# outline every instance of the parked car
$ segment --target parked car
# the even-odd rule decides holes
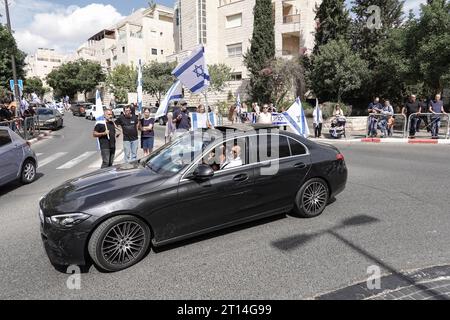
[[[123,114],[124,107],[128,105],[125,104],[118,104],[112,109],[113,115],[114,117],[118,117]]]
[[[52,190],[42,198],[39,204],[40,225],[43,243],[51,263],[59,267],[66,265],[84,265],[91,259],[100,270],[117,271],[131,266],[143,258],[151,246],[156,247],[198,235],[265,217],[291,211],[302,217],[316,217],[322,213],[331,199],[344,190],[347,179],[347,169],[343,156],[335,146],[316,143],[295,134],[265,125],[236,125],[216,128],[215,135],[198,130],[186,133],[141,160],[96,171],[87,175],[71,180]],[[232,146],[236,156],[239,152],[236,146],[240,146],[242,159],[225,162],[220,167],[208,156],[218,154]],[[279,146],[277,154],[273,151],[271,160],[261,155],[258,144],[266,151],[268,147],[275,151],[275,142]]]
[[[38,125],[40,128],[44,128],[54,130],[56,130],[63,127],[63,115],[56,109],[44,108],[40,107],[38,108],[37,108],[36,112],[38,116]]]
[[[15,180],[20,180],[23,184],[28,184],[34,181],[36,177],[36,171],[38,163],[36,155],[27,142],[9,128],[0,126],[0,186]]]
[[[85,113],[85,118],[89,120],[95,120],[95,118],[94,114],[96,111],[96,105],[89,105],[91,106],[87,106],[85,110],[86,114]],[[104,104],[102,107],[104,112],[105,109],[106,111],[106,107]]]
[[[72,104],[71,108],[73,115],[74,116],[85,117],[86,113],[85,108],[93,104],[91,103],[87,103],[81,102],[83,103],[78,103]]]
[[[157,119],[156,120],[159,124],[163,126],[167,124],[167,117],[165,114],[164,116]],[[187,108],[189,112],[190,113],[197,112],[197,107],[189,107]],[[176,107],[173,106],[169,107],[168,112],[174,112],[175,108]],[[177,108],[179,108],[178,106]]]
[[[57,103],[56,105],[56,109],[64,116],[65,111],[65,107],[64,107],[63,103]]]

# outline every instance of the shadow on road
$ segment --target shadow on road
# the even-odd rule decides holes
[[[6,195],[11,192],[25,185],[20,182],[19,180],[15,180],[3,186],[0,186],[0,197]],[[42,173],[36,173],[36,179],[31,183],[33,184],[34,183],[44,176],[44,174]]]
[[[419,283],[414,279],[404,274],[397,270],[392,266],[382,261],[382,260],[338,233],[338,231],[346,228],[366,225],[376,223],[381,221],[373,217],[365,215],[359,215],[343,220],[340,224],[323,231],[309,234],[301,234],[285,238],[272,242],[272,245],[279,250],[288,252],[305,245],[309,242],[322,235],[326,234],[331,235],[361,255],[373,262],[378,266],[384,269],[402,281],[406,285],[412,286],[421,291],[440,300],[448,300],[448,298],[442,296],[440,292],[431,289]],[[387,289],[380,288],[381,289],[365,289],[367,296],[377,295]],[[336,295],[332,295],[334,299],[340,299]]]

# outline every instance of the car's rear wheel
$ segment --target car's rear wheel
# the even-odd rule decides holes
[[[328,202],[329,196],[329,189],[327,183],[323,180],[319,178],[313,178],[304,183],[298,192],[295,201],[294,212],[300,216],[300,217],[309,218],[315,217],[321,214],[324,210]]]
[[[88,250],[91,257],[98,267],[106,271],[112,272],[125,269],[135,264],[141,260],[146,253],[150,243],[151,233],[148,225],[136,217],[128,215],[122,215],[113,217],[100,224],[93,233],[89,241]]]
[[[28,159],[24,162],[24,163],[22,167],[21,178],[21,182],[25,184],[27,184],[31,183],[35,180],[36,176],[36,166],[34,162],[32,160]]]

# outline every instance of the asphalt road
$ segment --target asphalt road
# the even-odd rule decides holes
[[[57,153],[65,153],[39,169],[39,179],[30,185],[24,186],[14,183],[0,188],[0,299],[273,299],[304,299],[362,281],[368,278],[367,267],[377,265],[385,272],[407,270],[436,265],[449,264],[450,221],[448,200],[450,147],[446,145],[414,145],[338,144],[345,157],[349,170],[348,188],[326,210],[322,216],[314,219],[301,219],[289,216],[282,216],[215,233],[151,252],[143,261],[129,269],[113,274],[100,273],[93,267],[86,273],[81,274],[81,290],[69,290],[66,284],[69,275],[55,270],[48,261],[39,236],[38,199],[49,190],[66,180],[92,170],[99,158],[91,134],[94,123],[68,114],[65,118],[65,128],[54,133],[52,137],[33,146],[41,162]],[[162,137],[163,128],[157,126],[157,136]],[[80,162],[72,161],[87,153]]]

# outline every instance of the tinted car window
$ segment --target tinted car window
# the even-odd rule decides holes
[[[279,135],[258,135],[258,160],[259,162],[281,158],[290,157],[291,154],[287,137]]]
[[[41,115],[53,115],[53,110],[49,109],[38,109],[38,114]]]
[[[12,142],[11,138],[7,130],[0,130],[0,147],[1,147],[8,144]]]
[[[291,150],[293,156],[299,155],[303,155],[306,154],[306,150],[304,146],[295,140],[293,139],[289,139],[289,142]]]

